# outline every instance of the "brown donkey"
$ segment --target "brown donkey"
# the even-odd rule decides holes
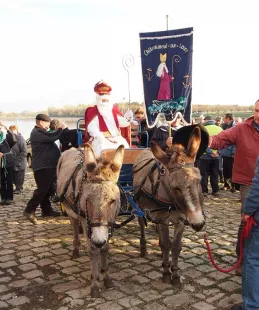
[[[112,160],[108,161],[103,158],[96,159],[94,152],[89,145],[86,145],[84,152],[75,150],[69,150],[63,153],[59,161],[57,171],[58,180],[57,183],[57,193],[62,198],[65,209],[70,219],[74,236],[73,244],[74,248],[73,253],[73,258],[79,257],[79,247],[80,243],[79,236],[79,229],[80,221],[84,232],[87,243],[89,258],[90,256],[92,274],[91,293],[91,297],[100,297],[99,285],[98,257],[101,256],[101,271],[103,274],[104,284],[106,288],[112,287],[112,281],[108,273],[108,267],[107,256],[109,248],[109,235],[112,231],[116,216],[119,210],[120,204],[120,192],[117,183],[124,155],[124,146],[119,146]]]
[[[151,142],[151,148],[152,152],[148,150],[143,152],[137,159],[134,165],[133,189],[135,197],[149,218],[153,219],[157,225],[157,229],[159,236],[159,244],[162,251],[163,259],[163,282],[176,284],[180,282],[180,278],[178,270],[178,260],[181,249],[181,242],[182,236],[185,226],[184,221],[187,220],[191,227],[196,231],[200,231],[205,223],[202,210],[203,206],[203,198],[200,183],[201,178],[199,170],[193,166],[201,140],[201,132],[199,127],[195,127],[191,135],[186,149],[181,145],[173,145],[171,149],[166,153],[156,144]],[[141,256],[145,256],[146,252],[145,227],[142,218],[138,218],[141,232],[140,243]],[[169,232],[169,226],[174,225],[174,236],[172,241],[170,241]],[[170,249],[171,251],[171,264],[169,258]]]

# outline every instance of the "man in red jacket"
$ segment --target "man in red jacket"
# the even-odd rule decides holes
[[[240,124],[222,132],[211,139],[210,147],[213,149],[222,149],[230,145],[236,145],[236,151],[232,175],[232,182],[240,184],[241,204],[242,208],[253,179],[256,164],[256,160],[259,154],[259,99],[255,103],[254,111],[254,115],[245,121]],[[244,224],[241,219],[238,236],[236,251],[238,258],[240,255],[240,235],[243,228]],[[236,275],[241,275],[242,265],[236,271]]]

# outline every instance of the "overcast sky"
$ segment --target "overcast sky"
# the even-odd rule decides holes
[[[28,110],[37,111],[52,106],[59,107],[70,104],[84,104],[94,102],[95,96],[93,89],[95,83],[102,79],[109,81],[113,88],[113,97],[115,101],[128,101],[127,73],[122,66],[122,57],[128,53],[133,56],[135,62],[130,74],[131,101],[143,101],[143,95],[139,36],[139,32],[166,30],[166,15],[169,15],[169,30],[194,26],[193,81],[192,104],[228,104],[251,105],[259,98],[259,23],[257,1],[244,1],[220,0],[216,1],[200,0],[168,1],[136,0],[95,0],[0,0],[0,111],[19,111]]]

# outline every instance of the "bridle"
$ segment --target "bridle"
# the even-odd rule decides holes
[[[170,171],[168,172],[173,173],[182,169],[187,168],[196,168],[193,163],[187,163],[185,164],[177,164],[173,167],[168,170]],[[204,218],[205,221],[206,219],[206,215],[202,206],[202,214]],[[187,221],[188,220],[184,220],[185,226]],[[175,203],[177,206],[176,200]]]
[[[182,209],[177,203],[174,196],[172,197],[174,201],[173,207],[172,205],[163,206],[163,203],[159,202],[157,203],[161,204],[161,207],[151,210],[145,209],[144,212],[148,220],[156,224],[161,224],[167,226],[174,226],[175,224],[176,223],[166,224],[165,221],[170,217],[170,213],[175,210],[180,212],[184,214],[183,210]],[[172,166],[169,170],[168,168],[169,173],[174,173],[182,169],[187,168],[195,168],[194,164],[192,163],[186,163],[180,164],[182,163],[178,163]],[[151,213],[155,212],[159,212],[160,211],[167,211],[168,213],[165,218],[161,219],[162,220],[154,219],[151,215]],[[185,225],[189,225],[187,219],[180,216],[178,219],[180,221]],[[159,169],[159,179],[165,172],[165,168],[163,167]],[[202,210],[203,215],[206,220],[206,217],[204,211]],[[171,196],[169,192],[168,195],[170,195]],[[144,193],[148,196],[145,192]]]
[[[93,205],[87,201],[86,202],[86,206],[84,214],[85,219],[86,217],[87,227],[87,235],[89,239],[90,240],[91,240],[92,230],[92,228],[97,227],[109,227],[108,232],[108,237],[111,238],[113,234],[115,226],[115,218],[114,221],[105,221],[107,222],[99,221],[90,221],[89,215],[88,212],[88,207]],[[110,180],[104,180],[96,178],[97,179],[90,180],[92,179],[86,179],[84,183],[95,184],[102,184],[107,183],[112,184],[118,186],[117,183]],[[82,189],[80,194],[80,198],[81,197]],[[78,208],[80,208],[80,204],[79,203]],[[83,186],[80,187],[83,188]]]
[[[80,155],[80,161],[75,168],[70,178],[66,183],[63,191],[59,198],[61,202],[65,200],[69,205],[74,212],[80,216],[86,219],[87,225],[87,234],[90,241],[92,233],[92,227],[98,227],[105,226],[110,227],[109,232],[109,239],[113,234],[115,224],[115,220],[107,222],[97,221],[91,222],[89,216],[88,212],[87,203],[89,206],[89,202],[86,201],[84,211],[80,207],[80,201],[82,196],[83,188],[85,184],[102,184],[107,183],[117,185],[118,187],[117,183],[110,180],[104,180],[97,177],[93,178],[89,178],[83,164],[84,160]],[[80,170],[82,170],[83,174],[81,182],[79,187],[79,191],[75,195],[76,185],[76,178]],[[67,197],[67,191],[71,183],[72,185],[72,190],[71,197]]]
[[[175,164],[172,168],[168,169],[170,173],[173,173],[179,170],[186,168],[195,168],[194,164],[192,163],[179,164],[181,163],[177,164]]]

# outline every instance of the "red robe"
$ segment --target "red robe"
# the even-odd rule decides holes
[[[165,68],[163,68],[163,72],[161,77],[160,80],[160,86],[157,98],[157,100],[170,100],[171,98],[171,88],[170,84],[172,80],[172,77],[167,73]]]
[[[85,132],[84,141],[85,143],[89,141],[89,135],[87,129],[90,122],[97,116],[98,118],[100,130],[101,132],[105,132],[109,130],[108,129],[105,122],[103,118],[99,112],[97,107],[96,105],[92,107],[88,107],[85,112]],[[112,113],[117,127],[121,131],[121,135],[125,138],[129,145],[130,145],[130,126],[121,128],[120,129],[117,115],[123,116],[119,109],[116,105],[113,105]]]

